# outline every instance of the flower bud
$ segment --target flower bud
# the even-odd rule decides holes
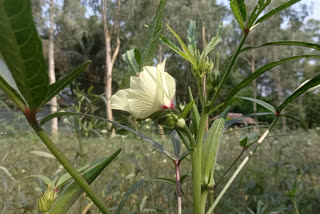
[[[52,188],[50,184],[49,184],[47,189],[43,195],[38,199],[37,204],[38,207],[41,212],[46,213],[50,210],[55,199],[57,195],[56,196],[56,191]]]

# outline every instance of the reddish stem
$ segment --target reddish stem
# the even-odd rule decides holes
[[[31,110],[27,108],[26,108],[24,112],[24,114],[29,123],[33,124],[37,122],[36,116],[37,112],[36,110]]]

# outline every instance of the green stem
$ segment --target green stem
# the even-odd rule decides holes
[[[56,146],[49,136],[48,135],[42,128],[36,120],[34,117],[34,120],[28,120],[29,123],[36,133],[47,147],[60,163],[73,178],[81,187],[83,190],[88,196],[95,204],[100,210],[102,213],[107,214],[111,214],[109,210],[107,208],[102,200],[94,193],[92,189],[85,180],[72,165],[70,162],[64,155]]]
[[[205,133],[206,122],[208,117],[208,113],[206,112],[204,108],[203,107],[201,115],[199,127],[197,135],[196,143],[195,147],[193,151],[191,151],[192,165],[192,172],[193,192],[193,213],[196,214],[202,214],[201,209],[201,163],[202,145]]]
[[[205,213],[205,209],[207,197],[209,192],[209,190],[203,190],[201,194],[201,212],[204,213]]]
[[[219,94],[223,86],[229,75],[234,64],[236,59],[240,53],[242,47],[248,35],[248,33],[244,33],[235,54],[233,55],[231,60],[227,67],[226,72],[224,74],[222,79],[219,84],[216,92],[210,104],[211,105],[213,105]]]
[[[252,149],[249,153],[243,160],[238,167],[219,194],[212,205],[211,205],[206,213],[206,214],[210,214],[215,208],[220,201],[222,197],[225,193],[234,180],[243,168],[248,161],[259,147],[262,143],[273,127],[277,121],[278,119],[278,117],[276,117],[272,122],[268,129],[263,133],[259,139],[258,138],[257,144],[254,149]]]

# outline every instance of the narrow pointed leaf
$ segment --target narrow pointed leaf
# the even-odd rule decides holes
[[[182,49],[187,58],[187,62],[188,61],[193,65],[191,66],[196,67],[196,61],[194,57],[191,53],[186,45],[177,33],[167,24],[166,25],[167,27],[170,31],[176,38],[181,46]]]
[[[319,85],[320,83],[320,74],[318,74],[306,83],[293,92],[277,109],[277,112],[280,113],[283,109],[285,107],[291,102],[292,102],[292,100],[306,92],[310,89]]]
[[[34,178],[38,178],[39,179],[47,185],[52,184],[53,184],[53,181],[49,178],[47,176],[41,175],[31,175],[26,177],[23,179],[33,177]]]
[[[140,137],[145,141],[151,145],[158,151],[161,153],[165,154],[166,156],[172,160],[174,160],[176,159],[175,155],[174,155],[169,152],[159,143],[149,137],[146,136],[141,133],[134,130],[126,126],[114,121],[109,120],[105,118],[100,117],[95,115],[86,114],[77,112],[56,112],[58,113],[54,113],[47,116],[40,121],[41,126],[53,118],[57,117],[68,116],[85,116],[99,119],[99,120],[111,123],[116,126],[126,130]]]
[[[275,107],[270,104],[258,99],[247,97],[242,97],[238,96],[238,98],[246,100],[257,103],[258,104],[264,107],[269,110],[275,114],[276,114],[276,110]]]
[[[185,119],[187,116],[189,112],[193,106],[193,104],[196,102],[193,100],[189,102],[184,109],[181,115],[181,117]]]
[[[251,27],[257,18],[262,12],[271,2],[271,0],[259,0],[257,3],[257,4],[250,16],[248,22],[248,27]]]
[[[247,14],[246,10],[246,6],[244,0],[230,0],[230,7],[234,15],[242,30],[246,29],[245,28],[245,23]]]
[[[74,181],[72,181],[59,195],[48,214],[66,214],[71,207],[77,199],[83,192],[82,188]],[[90,184],[96,179],[98,175],[100,175],[103,170],[117,157],[121,150],[122,149],[119,149],[107,158],[105,158],[98,163],[91,167],[82,174],[82,175],[86,181]]]
[[[169,183],[170,184],[175,185],[175,181],[171,180],[172,179],[160,178],[150,178],[148,179],[143,179],[139,181],[130,187],[125,194],[122,199],[120,203],[117,208],[116,213],[116,214],[120,214],[125,204],[129,198],[131,194],[144,184],[148,182],[152,182],[156,181]]]
[[[140,64],[141,64],[141,55],[137,48],[126,51],[127,52],[122,55],[123,60],[128,64],[135,73],[139,73],[140,72],[142,68]]]
[[[211,39],[207,46],[205,52],[205,56],[204,54],[205,58],[210,52],[214,50],[214,49],[222,40],[221,35],[222,27],[222,23],[221,23],[218,31],[216,36]]]
[[[300,41],[276,41],[274,42],[268,42],[258,46],[248,46],[242,49],[241,48],[240,54],[245,52],[259,48],[271,46],[296,46],[309,48],[320,51],[320,45],[315,43],[304,42]],[[232,56],[230,56],[222,63],[221,67],[222,67],[231,60]]]
[[[226,121],[225,126],[225,128],[229,127],[233,125],[246,118],[250,118],[255,117],[267,115],[274,115],[274,113],[268,112],[261,112],[257,113],[254,113],[245,115],[231,120]]]
[[[274,15],[289,7],[298,2],[302,0],[290,0],[282,4],[276,8],[267,13],[257,20],[254,25],[256,26],[257,25],[268,19]]]
[[[46,64],[42,52],[42,45],[32,18],[31,1],[27,0],[23,1],[15,0],[0,0],[0,52],[10,71],[19,91],[31,110],[36,110],[48,94],[49,80],[46,68]]]
[[[222,118],[226,120],[226,119],[231,108],[229,105],[219,116],[219,118]]]
[[[258,69],[253,73],[251,74],[237,85],[238,86],[233,87],[232,91],[229,93],[225,101],[225,106],[228,105],[228,104],[234,95],[236,95],[238,91],[239,91],[246,86],[253,80],[260,76],[261,75],[265,72],[277,66],[285,63],[290,61],[302,59],[313,58],[320,58],[320,55],[297,55],[299,56],[295,56],[282,59],[278,61],[273,62],[263,66]]]
[[[188,48],[191,53],[195,53],[196,49],[197,51],[196,44],[196,31],[195,33],[196,27],[196,22],[194,20],[190,20],[189,26],[187,31],[188,47]]]
[[[224,127],[225,121],[225,119],[221,118],[217,118],[211,126],[209,130],[202,149],[201,171],[202,175],[202,183],[205,184],[209,184],[214,168],[217,157],[219,147],[221,140],[222,132]]]
[[[156,12],[156,14],[149,28],[148,36],[147,40],[143,49],[142,55],[141,62],[142,67],[148,65],[153,65],[153,59],[158,47],[159,39],[161,34],[162,26],[162,21],[164,16],[164,12],[166,1],[167,0],[160,0],[160,2]]]
[[[192,107],[190,111],[191,111],[191,117],[192,121],[193,131],[195,138],[196,138],[198,132],[198,128],[200,123],[200,115],[196,104],[193,102],[193,103]],[[189,89],[188,87],[190,100],[191,101],[194,101],[193,96],[191,90],[190,86]]]
[[[47,103],[48,102],[62,90],[74,80],[83,72],[84,72],[91,62],[89,61],[87,62],[86,62],[76,68],[64,77],[49,86],[49,91],[47,96],[44,100],[41,105],[43,105]]]
[[[163,43],[165,44],[172,50],[181,56],[186,60],[189,61],[189,59],[187,55],[178,47],[172,42],[169,40],[163,35],[160,36],[162,37],[160,37]]]

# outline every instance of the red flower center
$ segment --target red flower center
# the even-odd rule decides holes
[[[170,104],[170,106],[163,105],[162,108],[163,109],[175,109],[175,107],[172,101]]]

